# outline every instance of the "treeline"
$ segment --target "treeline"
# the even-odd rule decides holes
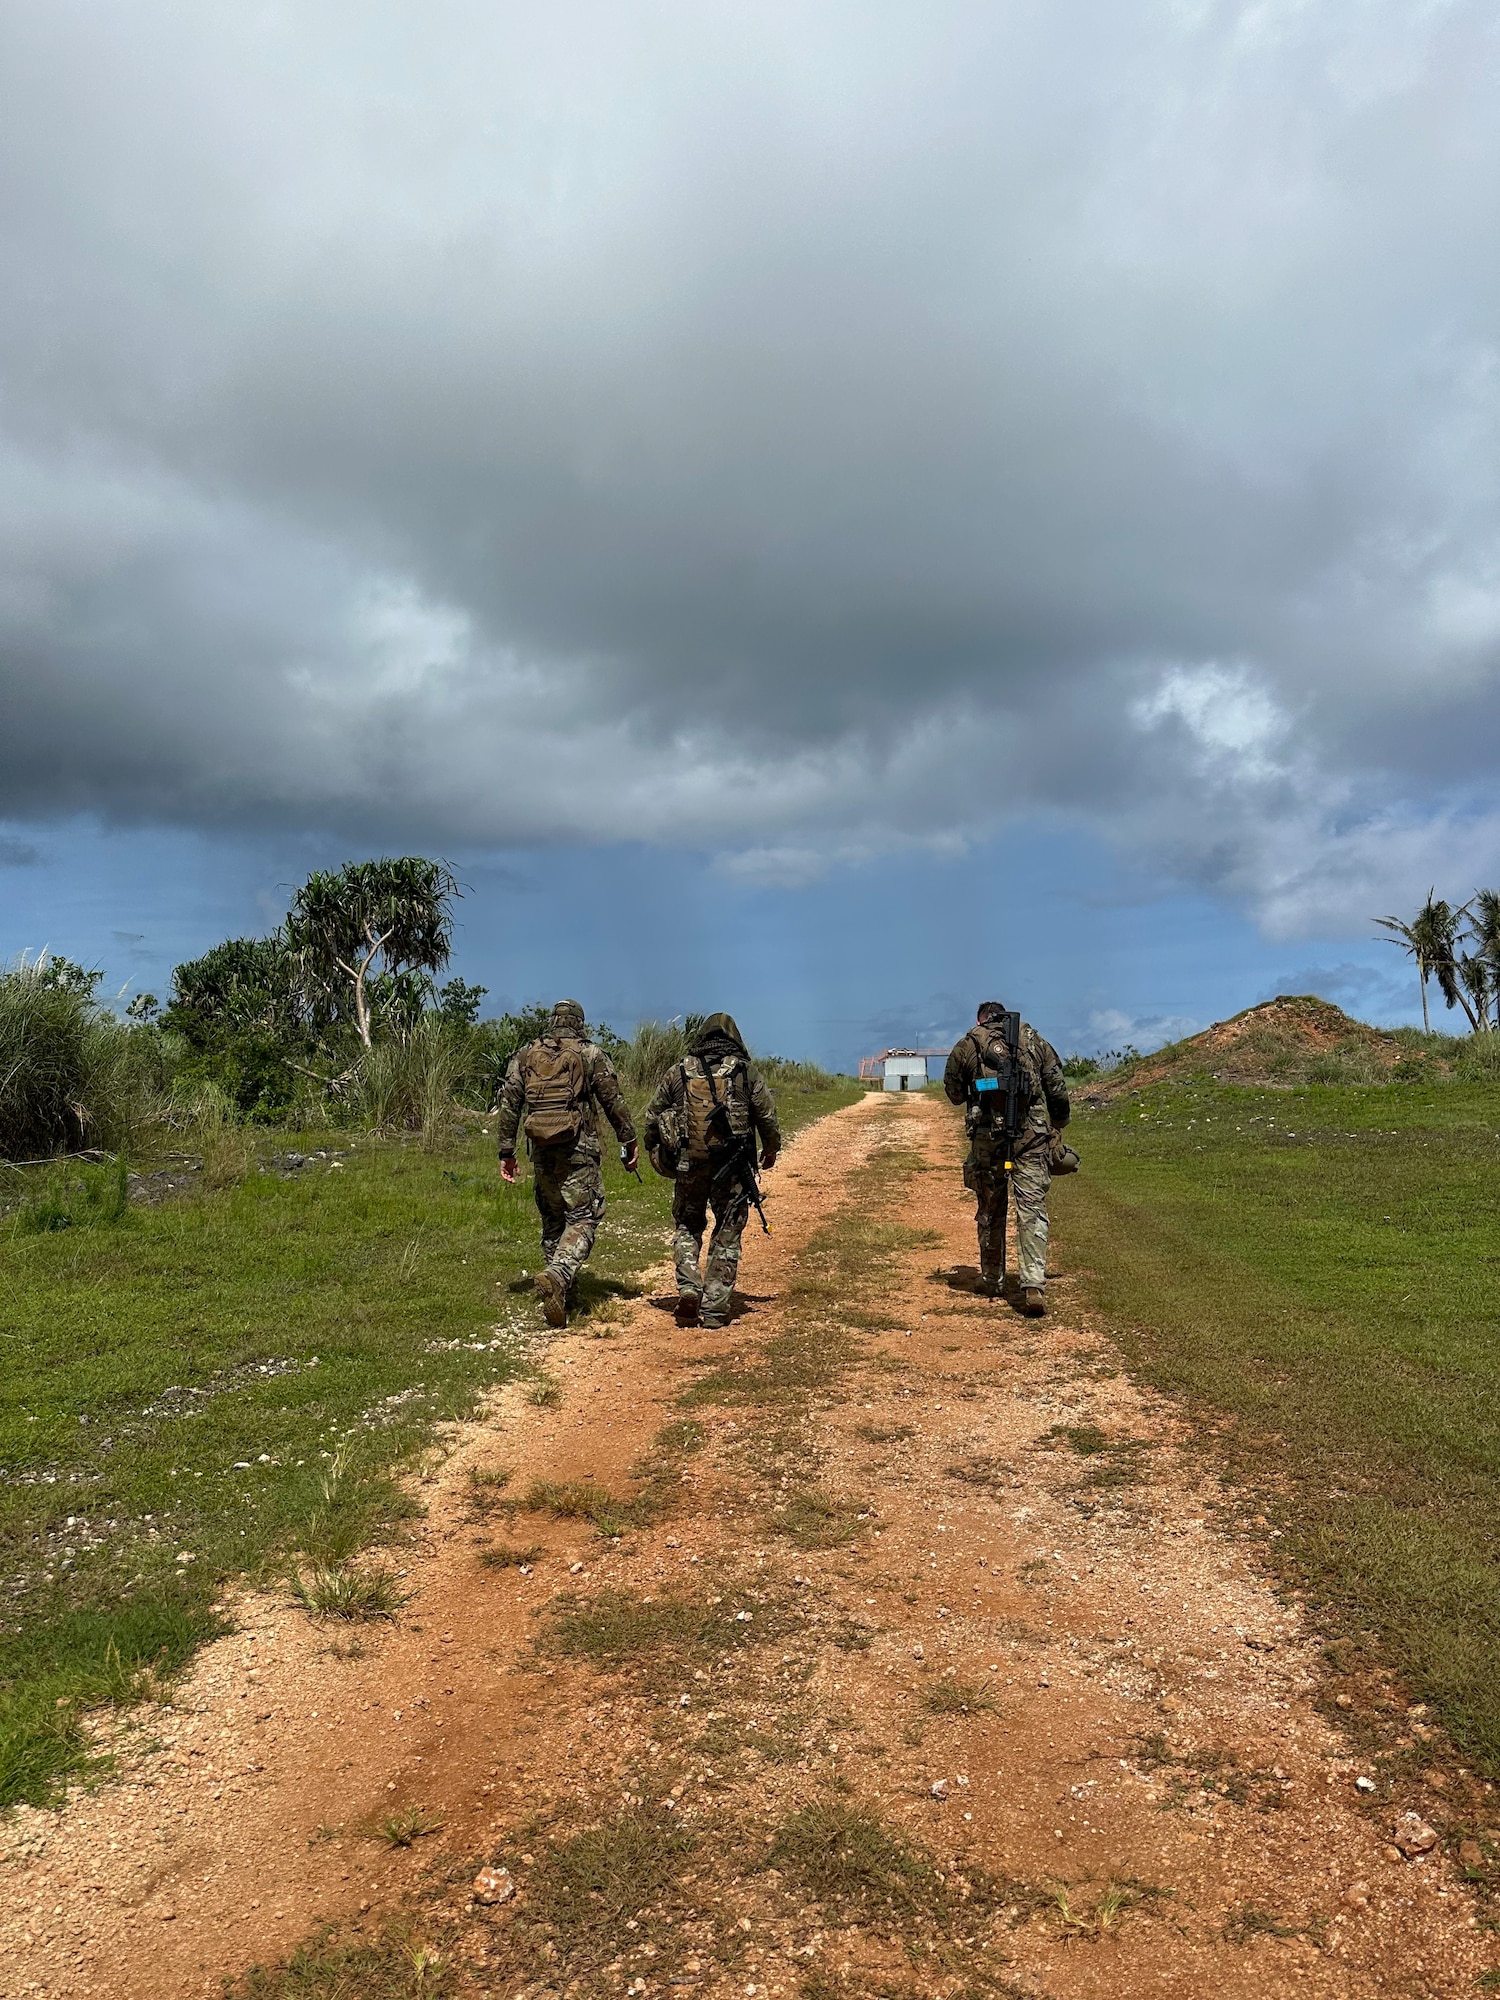
[[[492,1105],[512,1055],[546,1026],[550,1003],[484,1018],[485,987],[447,977],[457,883],[444,863],[410,857],[363,862],[312,875],[296,892],[286,921],[265,937],[230,939],[176,969],[165,1005],[153,994],[138,995],[123,1020],[99,1002],[100,975],[54,956],[0,973],[0,1159],[14,1162],[79,1152],[147,1149],[162,1130],[205,1132],[236,1123],[278,1124],[303,1130],[338,1124],[416,1133],[433,1146],[464,1109],[482,1113]],[[692,1015],[666,1024],[643,1022],[629,1040],[601,1024],[592,1030],[611,1054],[631,1095],[647,1094],[682,1055],[697,1020]],[[770,1059],[764,1067],[782,1085],[825,1081],[816,1067]]]

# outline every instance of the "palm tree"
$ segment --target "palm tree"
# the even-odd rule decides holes
[[[1456,910],[1444,900],[1435,898],[1435,889],[1429,889],[1429,897],[1410,924],[1393,916],[1376,919],[1377,925],[1391,933],[1390,941],[1397,943],[1414,959],[1419,974],[1424,1030],[1431,1032],[1426,983],[1435,977],[1447,1006],[1462,1005],[1473,1026],[1478,1026],[1460,980],[1457,958],[1458,928],[1468,914],[1468,905]]]
[[[1448,1008],[1462,1006],[1473,1031],[1478,1031],[1479,1021],[1470,999],[1460,963],[1458,947],[1460,928],[1469,915],[1469,904],[1455,908],[1442,899],[1435,900],[1430,890],[1428,902],[1418,914],[1417,924],[1428,928],[1437,948],[1433,963],[1433,973]]]
[[[1487,1010],[1484,1017],[1486,1027],[1500,1028],[1500,893],[1489,888],[1476,891],[1468,907],[1469,917],[1468,941],[1476,947],[1476,957],[1485,969],[1488,997],[1495,1002],[1495,1022],[1490,1022]]]
[[[1434,939],[1430,925],[1423,922],[1424,911],[1413,924],[1394,916],[1375,919],[1376,925],[1391,934],[1387,940],[1399,944],[1414,961],[1418,972],[1423,1018],[1424,1032],[1430,1032],[1430,1020],[1427,995],[1427,984],[1434,968]],[[1426,910],[1433,908],[1431,891]]]
[[[1492,968],[1483,956],[1465,954],[1458,960],[1458,974],[1468,998],[1468,1009],[1476,1031],[1490,1031],[1490,1004],[1494,991]]]

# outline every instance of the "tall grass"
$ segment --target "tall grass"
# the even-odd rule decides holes
[[[682,1022],[675,1019],[664,1024],[654,1020],[643,1021],[637,1026],[634,1036],[615,1052],[615,1063],[623,1085],[632,1094],[651,1094],[671,1069],[687,1054],[689,1036]]]
[[[118,1020],[82,993],[49,981],[43,968],[21,962],[0,975],[0,1157],[14,1162],[95,1148],[115,1151],[127,1145],[154,1115],[160,1103],[164,1079],[159,1036]]]
[[[674,1019],[664,1024],[650,1019],[639,1024],[632,1038],[614,1051],[615,1064],[625,1088],[633,1094],[651,1094],[667,1074],[687,1054],[693,1030],[701,1017],[688,1015],[685,1021]],[[816,1065],[772,1056],[753,1058],[764,1081],[774,1089],[825,1089],[835,1080]]]
[[[378,1041],[361,1058],[352,1096],[355,1113],[378,1129],[420,1132],[425,1149],[436,1148],[451,1124],[456,1103],[476,1078],[483,1056],[481,1041],[470,1026],[433,1012],[422,1017],[405,1040]]]

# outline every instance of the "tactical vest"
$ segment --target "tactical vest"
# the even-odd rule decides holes
[[[528,1046],[520,1058],[520,1071],[528,1108],[524,1132],[533,1145],[549,1147],[575,1143],[581,1133],[583,1108],[587,1094],[587,1071],[583,1051],[576,1039],[546,1036]]]
[[[679,1068],[683,1085],[682,1126],[683,1149],[692,1164],[706,1164],[721,1158],[750,1128],[744,1057],[732,1055],[712,1065],[700,1057],[688,1057]]]

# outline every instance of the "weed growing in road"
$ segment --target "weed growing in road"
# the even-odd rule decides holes
[[[718,1602],[694,1597],[643,1598],[627,1591],[611,1590],[590,1598],[560,1599],[542,1644],[547,1652],[616,1671],[632,1665],[710,1663],[755,1642],[768,1642],[790,1629],[791,1621],[779,1607],[722,1596]]]
[[[1247,1944],[1255,1938],[1266,1936],[1284,1939],[1292,1938],[1303,1934],[1303,1927],[1287,1923],[1267,1911],[1249,1903],[1239,1904],[1226,1916],[1223,1927],[1223,1934],[1227,1942],[1237,1945]]]
[[[606,1490],[582,1480],[562,1482],[536,1481],[528,1490],[523,1505],[527,1511],[547,1513],[556,1519],[587,1521],[600,1535],[610,1537],[622,1534],[629,1526],[644,1525],[640,1501],[618,1499]]]
[[[351,1621],[393,1620],[408,1599],[395,1572],[381,1564],[361,1565],[346,1564],[316,1566],[294,1574],[288,1583],[294,1599],[316,1619],[335,1618]]]
[[[638,1920],[671,1883],[695,1845],[694,1837],[663,1814],[637,1808],[566,1840],[540,1860],[528,1888],[537,1913],[565,1949],[573,1953],[599,1943],[618,1948],[624,1936],[624,1926],[633,1916]]]
[[[490,1568],[524,1567],[534,1565],[545,1553],[544,1546],[538,1542],[524,1547],[507,1544],[495,1544],[480,1550],[479,1563]]]
[[[452,1963],[419,1941],[401,1926],[393,1926],[376,1940],[346,1940],[332,1927],[294,1953],[284,1966],[271,1969],[256,1966],[225,1989],[227,2000],[445,2000],[457,1990]]]
[[[795,1490],[774,1512],[773,1522],[776,1532],[789,1538],[800,1550],[809,1551],[846,1546],[856,1540],[870,1511],[858,1503],[809,1488]]]
[[[985,1684],[946,1677],[927,1686],[923,1696],[924,1707],[931,1713],[939,1715],[966,1715],[979,1712],[996,1712],[996,1705]]]
[[[417,1840],[439,1832],[445,1823],[441,1817],[417,1806],[409,1806],[387,1816],[378,1823],[377,1834],[387,1845],[398,1848],[410,1848]]]
[[[946,1468],[945,1475],[948,1479],[993,1492],[1001,1491],[1008,1487],[1014,1475],[1014,1468],[1009,1462],[983,1456],[973,1456]]]
[[[1050,1893],[1051,1914],[1065,1938],[1075,1940],[1100,1938],[1113,1927],[1125,1913],[1169,1896],[1172,1892],[1133,1880],[1117,1881],[1112,1880],[1087,1903],[1076,1899],[1078,1894],[1071,1885],[1060,1884]]]

